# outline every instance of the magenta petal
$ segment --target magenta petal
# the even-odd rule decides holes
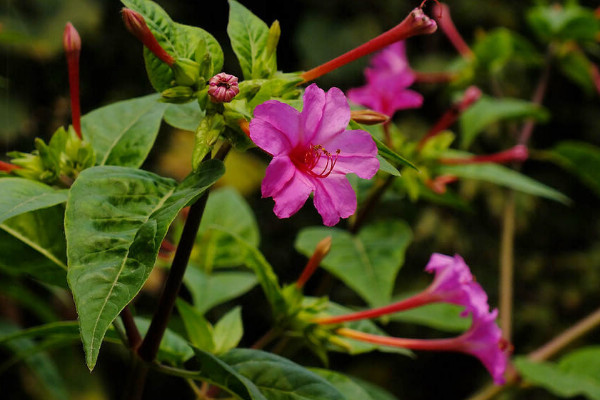
[[[357,204],[356,195],[352,187],[344,175],[331,175],[325,180],[315,180],[316,188],[314,198],[314,203],[317,210],[322,217],[324,225],[328,226],[332,226],[338,223],[340,218],[346,218],[352,215],[356,210]]]
[[[328,142],[323,143],[325,147],[331,154],[335,154],[338,149],[340,150],[335,166],[335,173],[354,173],[363,179],[371,179],[379,169],[379,162],[377,159],[377,147],[370,134],[361,130],[347,130],[342,134],[338,135]]]
[[[266,170],[265,176],[262,182],[261,189],[263,198],[271,197],[281,191],[281,190],[292,178],[295,172],[295,167],[291,161],[287,156],[281,156],[279,157],[274,157]]]
[[[362,105],[375,111],[390,115],[384,112],[384,108],[382,103],[383,97],[377,93],[369,86],[363,86],[361,87],[355,88],[348,90],[347,94],[350,101],[357,104]]]
[[[303,206],[311,192],[315,190],[313,183],[302,173],[295,169],[294,170],[294,176],[282,187],[280,191],[272,196],[275,202],[274,212],[278,218],[287,218],[294,214]]]
[[[412,108],[418,108],[422,106],[423,102],[423,96],[417,92],[410,90],[405,90],[397,94],[390,103],[390,107],[395,110],[398,110]]]
[[[332,87],[326,94],[325,105],[323,111],[323,116],[320,125],[310,140],[307,133],[307,139],[309,143],[318,144],[323,144],[327,142],[344,131],[350,121],[350,108],[346,98],[342,91],[336,87]]]
[[[303,108],[300,116],[302,128],[300,142],[307,144],[309,144],[310,140],[314,137],[314,133],[319,129],[323,115],[326,99],[325,92],[315,84],[312,84],[306,88],[303,98]]]
[[[292,107],[284,103],[276,101],[268,101],[257,106],[254,111],[255,117],[250,123],[249,127],[250,133],[250,137],[257,146],[275,156],[288,153],[298,143],[299,131],[300,113]]]

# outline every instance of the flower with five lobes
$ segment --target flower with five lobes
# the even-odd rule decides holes
[[[407,88],[413,84],[416,78],[407,61],[404,40],[388,46],[372,58],[370,67],[365,70],[366,85],[358,88],[350,89],[347,96],[352,102],[363,105],[391,117],[398,110],[421,107],[424,99],[420,94]]]
[[[346,177],[347,173],[354,173],[364,179],[371,179],[379,169],[376,144],[368,132],[360,130],[346,130],[350,118],[350,107],[342,91],[335,87],[326,92],[313,84],[306,88],[303,98],[304,107],[301,113],[287,104],[274,100],[269,100],[256,107],[254,113],[255,118],[249,124],[250,137],[256,145],[274,157],[267,168],[261,189],[263,197],[272,197],[275,201],[274,213],[280,218],[287,218],[297,212],[307,200],[310,194],[314,192],[314,205],[321,216],[325,225],[332,226],[338,223],[340,218],[346,218],[355,213],[357,205],[356,194]]]

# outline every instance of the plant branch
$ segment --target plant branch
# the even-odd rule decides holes
[[[138,349],[142,341],[140,333],[136,325],[132,314],[128,305],[122,311],[120,315],[125,328],[126,333],[129,347],[134,353]]]
[[[598,309],[581,320],[542,346],[527,355],[530,360],[539,362],[547,360],[551,358],[561,351],[570,344],[588,333],[600,325],[600,307]],[[513,369],[506,378],[507,384],[500,386],[489,384],[467,400],[489,400],[509,387],[518,382],[519,378],[518,373]]]
[[[349,233],[356,234],[364,222],[367,216],[370,211],[380,199],[389,186],[391,185],[395,177],[394,175],[389,175],[386,180],[372,191],[359,210],[355,219],[354,222],[349,229]]]
[[[500,283],[499,287],[500,299],[499,305],[500,327],[506,340],[511,341],[512,332],[513,287],[514,265],[514,248],[515,226],[515,192],[509,191],[507,195],[506,201],[503,213],[500,264]]]

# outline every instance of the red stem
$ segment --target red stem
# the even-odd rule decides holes
[[[9,173],[14,170],[17,170],[22,168],[18,166],[13,164],[1,161],[0,162],[0,171],[3,171]]]
[[[446,351],[461,351],[461,342],[459,338],[439,339],[413,339],[389,337],[370,334],[346,328],[340,328],[336,330],[337,334],[357,340],[382,345],[417,350]]]
[[[451,18],[449,7],[443,3],[438,3],[435,7],[434,12],[440,17],[436,18],[437,22],[444,33],[448,38],[452,44],[461,55],[464,58],[471,59],[475,56],[467,44],[458,31]]]
[[[437,301],[435,297],[431,296],[428,291],[423,291],[423,292],[393,304],[377,308],[357,312],[338,316],[319,318],[311,321],[320,324],[336,324],[365,319],[369,319],[414,308]]]

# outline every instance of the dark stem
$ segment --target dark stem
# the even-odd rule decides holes
[[[148,372],[148,366],[141,360],[135,356],[133,358],[133,367],[130,372],[123,398],[125,400],[142,400],[145,384],[146,379]]]
[[[364,222],[367,216],[370,211],[380,199],[389,186],[391,185],[395,177],[393,175],[389,175],[385,182],[379,186],[373,191],[371,193],[361,208],[358,212],[355,220],[349,230],[350,233],[355,234],[357,233]]]
[[[551,70],[551,63],[554,53],[553,49],[551,46],[547,52],[545,58],[545,65],[532,98],[532,103],[539,105],[541,105],[546,94]],[[518,139],[518,144],[527,145],[529,141],[536,123],[535,120],[532,119],[525,122]]]
[[[143,360],[150,362],[156,358],[161,340],[165,332],[178,295],[195,240],[207,200],[206,192],[201,198],[194,203],[191,207],[183,229],[182,235],[176,251],[168,277],[157,308],[147,333],[138,351],[138,353]]]
[[[269,344],[280,335],[280,331],[276,328],[272,328],[268,331],[253,344],[250,348],[253,349],[258,349],[256,350],[262,349]]]
[[[130,309],[127,305],[122,311],[120,315],[125,328],[126,333],[128,341],[129,348],[135,352],[139,347],[142,341],[140,333],[136,325],[132,314]]]

